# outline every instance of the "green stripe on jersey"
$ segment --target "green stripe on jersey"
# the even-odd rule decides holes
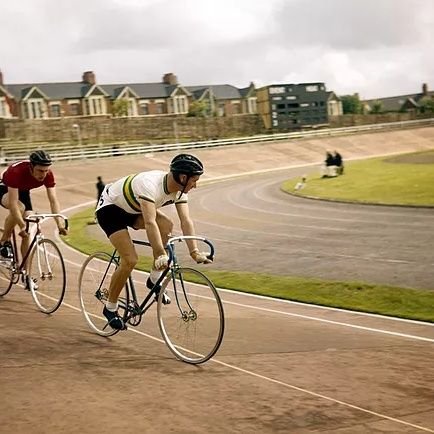
[[[132,187],[132,182],[136,175],[131,175],[126,178],[126,179],[123,185],[123,194],[126,201],[130,207],[136,211],[141,211],[140,205],[138,201],[136,200]]]

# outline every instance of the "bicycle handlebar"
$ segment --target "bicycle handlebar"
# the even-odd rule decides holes
[[[67,217],[62,214],[56,214],[48,213],[46,214],[31,214],[24,218],[26,222],[26,231],[28,231],[29,227],[29,223],[34,223],[38,224],[42,221],[48,218],[54,218],[59,217],[63,219],[65,225],[65,229],[68,229],[69,224],[68,221]]]
[[[191,240],[195,240],[200,241],[206,244],[207,244],[210,249],[210,254],[206,257],[212,261],[214,258],[214,254],[215,250],[213,245],[211,241],[203,237],[199,236],[176,236],[178,237],[173,237],[168,240],[167,245],[167,246],[169,250],[169,254],[170,260],[173,255],[173,250],[175,241],[181,242],[189,239]]]

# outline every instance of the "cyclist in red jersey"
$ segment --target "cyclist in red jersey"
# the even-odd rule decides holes
[[[42,150],[38,150],[30,154],[29,160],[17,162],[8,167],[2,174],[2,178],[0,184],[0,204],[10,212],[5,220],[3,233],[0,242],[0,255],[4,257],[10,257],[12,253],[10,239],[14,227],[18,225],[20,230],[18,235],[22,238],[21,251],[23,258],[28,249],[29,243],[29,235],[26,231],[26,224],[23,218],[31,213],[33,209],[30,196],[30,190],[43,186],[45,186],[52,214],[56,214],[60,213],[60,208],[55,189],[55,181],[53,173],[50,168],[52,161],[48,153]],[[58,218],[56,220],[60,235],[67,235],[67,230],[62,224],[62,219]]]

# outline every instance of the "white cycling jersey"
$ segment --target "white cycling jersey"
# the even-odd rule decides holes
[[[188,199],[188,194],[182,194],[179,198],[179,192],[169,193],[167,186],[167,178],[168,174],[164,171],[154,170],[127,176],[120,179],[111,184],[107,184],[102,194],[98,203],[97,210],[105,206],[113,204],[132,214],[141,214],[140,204],[137,199],[142,199],[154,203],[157,209],[166,205],[180,203],[186,203]]]

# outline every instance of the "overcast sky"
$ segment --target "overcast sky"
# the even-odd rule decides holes
[[[165,72],[174,72],[183,85],[226,84],[245,87],[252,81],[258,86],[276,83],[291,83],[322,81],[339,95],[358,92],[363,99],[420,92],[422,82],[428,83],[430,90],[434,89],[434,0],[119,0],[0,0],[0,66],[6,83],[50,82],[55,81],[79,81],[84,70],[94,70],[98,83],[159,82]]]

